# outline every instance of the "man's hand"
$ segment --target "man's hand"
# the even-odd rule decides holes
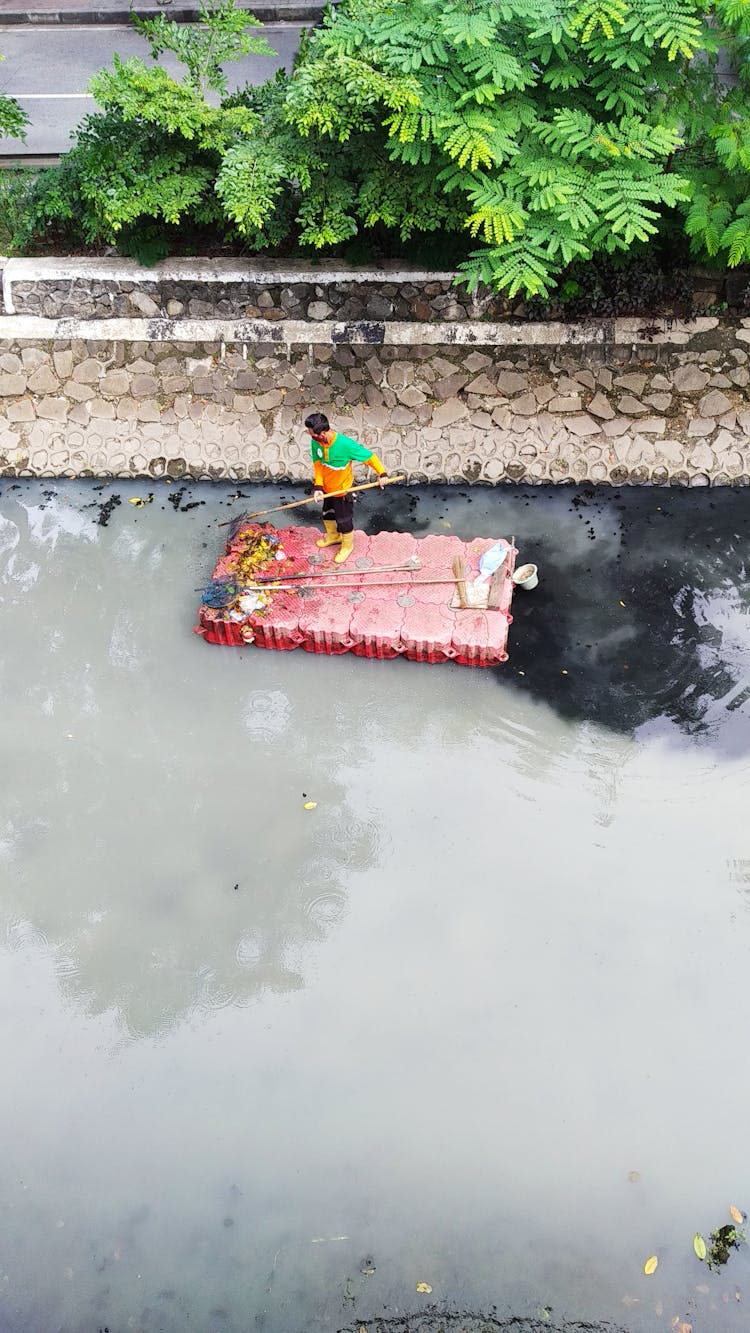
[[[317,502],[322,502],[324,499],[324,491],[319,489],[315,489],[313,493],[313,499]]]
[[[384,489],[385,484],[388,477],[388,475],[385,471],[384,473],[380,474],[378,478],[378,483],[380,490]]]

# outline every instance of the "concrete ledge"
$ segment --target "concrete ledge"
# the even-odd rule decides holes
[[[81,0],[32,0],[31,4],[21,5],[12,0],[7,0],[8,7],[0,12],[0,19],[4,25],[34,25],[39,26],[113,24],[131,23],[133,10],[126,0],[96,0],[88,4]],[[254,0],[253,4],[243,3],[243,8],[251,9],[254,15],[265,22],[280,21],[318,23],[323,7],[318,3],[290,0]],[[197,3],[181,3],[169,4],[168,17],[180,22],[194,22],[198,17]],[[140,18],[155,17],[165,9],[151,0],[143,0],[132,7]]]
[[[555,322],[544,323],[467,321],[460,323],[420,323],[364,321],[343,322],[294,320],[275,321],[223,319],[128,319],[82,320],[74,318],[49,319],[20,315],[0,315],[0,341],[60,341],[83,340],[93,342],[271,344],[281,349],[296,346],[364,344],[405,347],[416,346],[560,347],[564,346],[603,347],[644,345],[682,348],[699,335],[716,329],[720,321],[715,317],[699,317],[690,322],[657,320],[648,323],[632,318],[578,324]]]

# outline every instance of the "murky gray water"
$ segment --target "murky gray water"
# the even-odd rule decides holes
[[[715,1275],[694,1257],[691,1238],[728,1222],[728,1204],[750,1208],[750,1149],[744,1123],[750,1088],[750,834],[748,830],[750,634],[742,497],[660,495],[590,499],[582,522],[571,492],[474,492],[390,509],[422,530],[516,534],[523,555],[539,560],[543,584],[516,609],[507,667],[498,672],[213,648],[191,635],[197,588],[211,573],[230,488],[191,487],[177,513],[162,486],[144,509],[127,504],[145,485],[23,484],[0,494],[0,683],[4,760],[0,779],[1,1333],[143,1329],[281,1333],[349,1327],[427,1307],[552,1319],[609,1319],[632,1330],[670,1329],[676,1316],[700,1330],[747,1329],[748,1248]],[[109,494],[122,496],[106,527],[96,521]],[[641,1271],[649,1254],[661,1261],[652,1278]],[[255,490],[251,509],[275,493]]]

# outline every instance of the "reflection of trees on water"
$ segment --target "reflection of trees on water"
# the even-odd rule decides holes
[[[58,764],[38,766],[34,772],[35,814],[30,814],[27,792],[5,801],[2,911],[9,943],[27,940],[29,927],[52,950],[63,989],[96,1014],[113,1008],[135,1034],[165,1031],[182,1017],[243,1003],[262,993],[301,989],[310,966],[310,948],[329,934],[345,912],[349,877],[377,859],[377,837],[369,821],[349,812],[342,789],[328,789],[328,811],[321,820],[302,810],[302,791],[291,791],[272,761],[248,768],[248,789],[227,774],[219,748],[204,755],[192,774],[183,772],[179,746],[164,756],[155,738],[138,754],[118,755],[74,738]]]
[[[70,639],[59,648],[66,661],[63,703],[48,680],[31,683],[26,693],[20,742],[27,755],[24,783],[14,792],[5,780],[5,830],[0,823],[2,914],[10,946],[35,934],[53,952],[62,989],[94,1014],[113,1009],[135,1035],[163,1032],[183,1018],[301,988],[315,965],[315,945],[331,934],[345,913],[352,878],[380,863],[389,832],[378,827],[378,812],[356,807],[338,775],[388,753],[403,768],[500,735],[496,686],[488,675],[478,701],[468,673],[451,676],[455,688],[425,697],[424,678],[413,664],[350,663],[355,670],[337,675],[336,707],[324,704],[329,661],[304,657],[295,700],[279,688],[246,689],[256,655],[215,652],[210,660],[226,681],[241,667],[235,683],[206,704],[199,685],[187,678],[149,691],[134,690],[148,653],[134,623],[130,657],[124,660],[118,647],[122,607],[113,610],[106,640],[107,660],[85,665]],[[535,731],[521,750],[531,773],[556,759]],[[41,696],[54,698],[51,715],[37,708]],[[319,801],[316,811],[303,811],[305,797]]]
[[[27,942],[29,933],[43,939],[53,953],[63,988],[96,1014],[114,1008],[134,1032],[152,1033],[169,1028],[183,1016],[246,1002],[260,993],[289,991],[303,987],[310,946],[326,937],[346,911],[347,875],[372,863],[378,845],[368,821],[342,816],[332,821],[332,837],[313,830],[280,844],[278,831],[259,802],[258,825],[248,816],[242,833],[238,807],[225,811],[234,828],[210,827],[197,811],[190,820],[178,811],[180,788],[162,787],[153,816],[139,814],[132,824],[121,822],[118,799],[90,799],[87,818],[79,836],[56,820],[30,819],[16,806],[0,835],[5,845],[2,906],[8,942]],[[158,798],[147,789],[141,793],[149,804]]]
[[[5,766],[0,776],[0,916],[10,948],[36,939],[51,951],[63,990],[94,1014],[113,1009],[133,1033],[158,1033],[187,1016],[247,1002],[262,993],[299,990],[314,963],[314,946],[328,936],[345,913],[350,878],[378,861],[378,837],[368,815],[349,809],[345,791],[328,774],[326,708],[303,696],[292,704],[278,688],[253,688],[249,656],[211,651],[189,635],[192,607],[168,604],[177,587],[192,604],[197,571],[185,570],[185,548],[130,524],[82,530],[76,511],[52,505],[38,514],[10,506],[0,558],[0,583],[5,591],[6,650],[0,668],[0,697],[6,713]],[[302,811],[307,783],[321,784],[325,774],[325,800],[315,812]]]

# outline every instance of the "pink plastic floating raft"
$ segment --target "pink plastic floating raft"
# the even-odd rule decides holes
[[[407,533],[385,532],[372,536],[356,530],[352,555],[342,567],[332,563],[336,547],[319,550],[315,543],[320,531],[313,528],[274,528],[271,524],[246,523],[238,525],[213,573],[214,587],[224,580],[237,588],[237,597],[225,607],[201,605],[195,632],[211,643],[285,650],[300,647],[309,652],[389,659],[401,656],[418,662],[453,662],[473,666],[494,666],[506,661],[516,550],[510,543],[506,559],[494,578],[487,608],[489,584],[474,588],[482,554],[496,544],[497,538],[477,538],[466,544],[454,536],[431,535],[418,539]],[[267,549],[261,539],[267,538],[274,554],[248,577],[247,552]],[[384,566],[412,564],[412,568],[375,573]],[[456,578],[456,558],[463,562],[463,578]],[[263,579],[275,579],[259,591]],[[461,607],[462,598],[473,604]]]

